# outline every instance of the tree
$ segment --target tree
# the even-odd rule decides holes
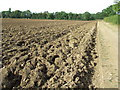
[[[71,11],[69,14],[68,12],[68,19],[71,20],[72,20],[73,14]]]
[[[25,18],[31,18],[31,14],[33,14],[29,11],[31,10],[27,10],[23,12],[25,13],[24,14]]]
[[[90,20],[91,14],[89,12],[85,12],[82,16],[83,20]]]
[[[82,14],[78,14],[76,18],[77,20],[81,20],[82,18]]]
[[[68,14],[66,12],[62,11],[61,13],[60,11],[60,15],[61,19],[67,20],[68,18]]]
[[[73,20],[77,20],[78,14],[73,14],[72,19]]]
[[[42,15],[41,19],[47,19],[47,17],[48,11],[44,11],[46,12],[42,13]]]
[[[10,12],[8,11],[2,11],[2,14],[3,18],[9,18],[10,16]]]
[[[12,12],[11,11],[10,17],[13,18],[21,18],[21,11],[20,10],[16,10]]]
[[[113,5],[112,8],[115,12],[116,10],[116,13],[120,13],[120,1],[117,1],[116,4]]]
[[[40,19],[38,17],[40,16],[38,16],[39,14],[40,13],[36,14],[38,13],[34,13],[31,15],[31,19]]]
[[[55,18],[54,13],[48,13],[47,19],[54,19]]]
[[[11,8],[9,8],[9,12],[11,13]]]
[[[94,15],[95,14],[91,14],[90,19],[91,20],[95,20]]]
[[[89,20],[102,19],[106,17],[111,16],[116,14],[116,11],[119,15],[120,11],[120,0],[116,0],[114,5],[112,5],[107,8],[102,10],[102,12],[99,12],[95,14],[91,14],[88,12],[86,12],[82,14],[78,14],[70,12],[71,13],[67,13],[63,11],[60,12],[50,13],[47,11],[39,13],[32,13],[30,10],[22,11],[19,10],[11,11],[11,9],[10,7],[8,11],[3,11],[2,14],[3,18],[24,18],[39,19],[58,19],[62,20],[60,19],[69,20]]]

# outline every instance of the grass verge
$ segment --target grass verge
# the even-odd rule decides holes
[[[120,24],[120,15],[113,15],[115,16],[111,16],[104,18],[104,21],[109,22],[113,24]]]

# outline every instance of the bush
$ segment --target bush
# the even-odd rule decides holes
[[[113,24],[120,24],[120,15],[116,15],[112,16],[104,18],[104,21],[109,22]]]

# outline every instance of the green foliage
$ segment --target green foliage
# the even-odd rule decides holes
[[[87,21],[91,20],[95,20],[95,14],[91,14],[88,12],[84,12],[86,13],[81,14],[81,16],[80,20],[89,20]]]
[[[107,16],[115,15],[117,13],[113,10],[112,6],[112,5],[107,8],[102,10],[103,15],[105,16],[103,17],[109,17]]]
[[[23,13],[24,17],[22,18],[31,18],[31,14],[33,14],[29,11],[31,10],[29,10],[22,12],[21,15]]]
[[[62,19],[67,20],[68,18],[68,14],[66,12],[62,11],[60,12],[56,12],[55,15],[55,19],[60,19],[61,20]]]
[[[69,14],[68,12],[68,20],[72,20],[73,14],[71,11]]]
[[[102,12],[107,12],[108,16],[107,14],[105,18],[104,16],[104,21],[114,24],[120,24],[120,15],[115,15],[120,13],[120,0],[115,0],[114,2],[117,4],[112,5],[104,11]],[[113,11],[112,12],[112,10],[113,10]]]
[[[104,19],[106,17],[113,16],[111,15],[116,15],[115,8],[116,10],[116,6],[113,5],[112,7],[112,5],[107,8],[102,10],[102,12],[99,12],[95,14],[92,14],[88,12],[86,12],[82,14],[78,14],[70,12],[71,13],[67,13],[63,11],[60,12],[50,13],[47,11],[46,11],[42,13],[32,13],[28,10],[24,11],[17,10],[15,11],[11,11],[11,9],[10,7],[8,11],[3,11],[2,14],[3,18],[23,18],[38,19],[52,19],[67,20],[89,20]],[[114,11],[113,9],[114,7]]]
[[[113,15],[115,16],[111,16],[104,18],[104,21],[109,22],[113,24],[120,24],[120,15]]]
[[[47,18],[48,19],[54,19],[55,18],[54,13],[48,13]]]
[[[106,17],[113,16],[111,15],[116,15],[116,12],[112,9],[112,5],[107,8],[102,10],[102,12],[99,12],[93,15],[94,18],[97,19],[104,19]]]
[[[19,18],[21,17],[21,11],[17,10],[13,12],[12,11],[12,16],[10,17]]]
[[[117,1],[119,2],[115,2],[117,3],[112,6],[112,7],[114,11],[119,12],[120,12],[120,1]]]
[[[82,19],[85,20],[90,20],[91,18],[91,14],[88,12],[86,12],[82,15]]]
[[[11,12],[11,8],[9,8],[9,12]]]

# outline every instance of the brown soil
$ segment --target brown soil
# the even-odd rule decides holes
[[[95,87],[92,83],[92,79],[95,71],[95,67],[97,64],[98,55],[96,45],[97,47],[97,23],[95,22],[67,21],[62,20],[62,21],[56,20],[58,21],[52,20],[37,20],[7,19],[3,19],[3,24],[2,33],[3,31],[2,42],[2,66],[0,70],[2,73],[2,88],[16,89],[25,88],[95,88]]]

